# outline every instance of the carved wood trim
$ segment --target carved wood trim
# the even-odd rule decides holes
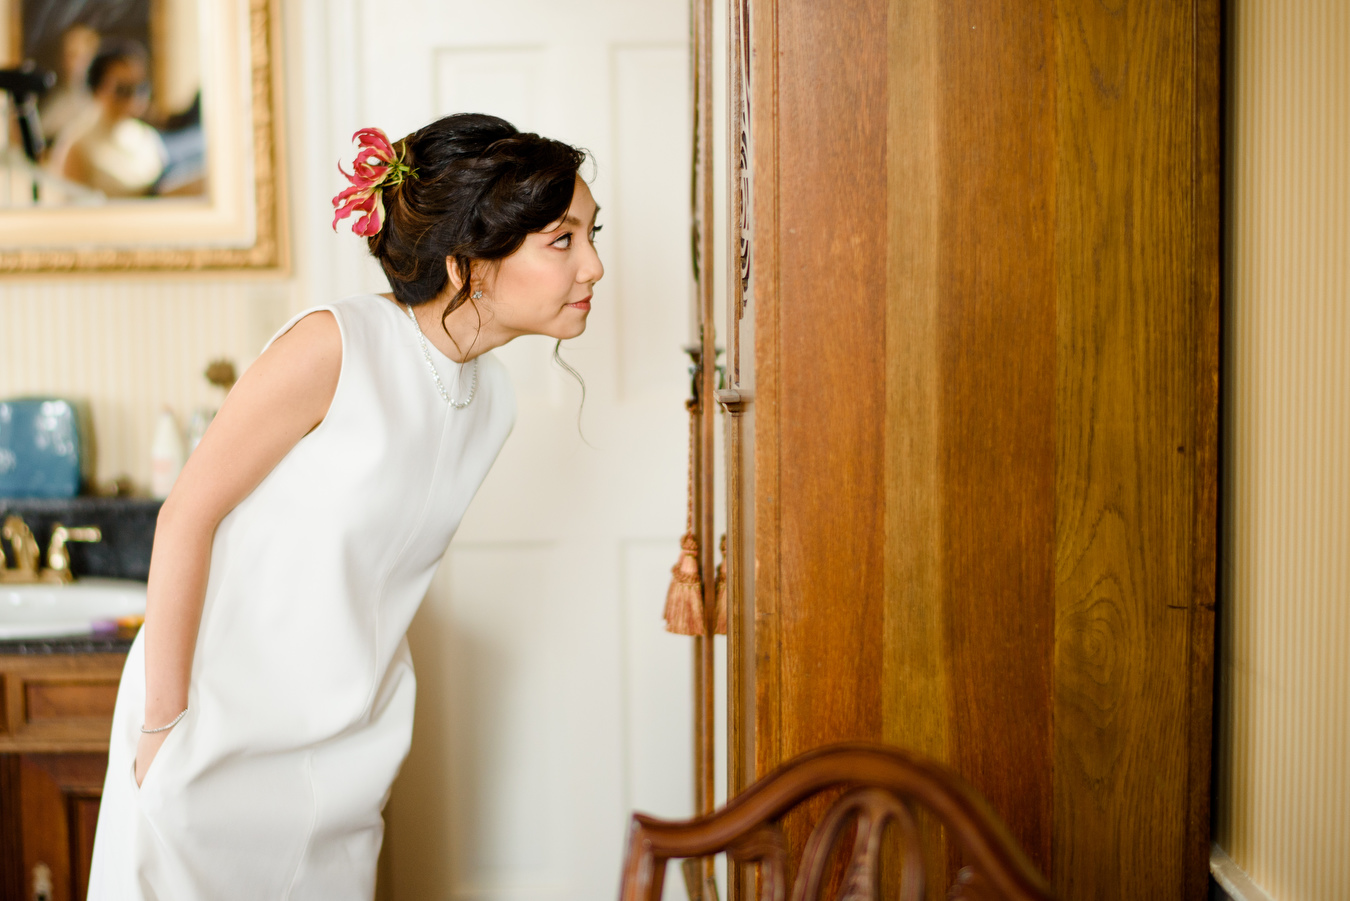
[[[748,788],[716,813],[686,821],[665,821],[639,814],[633,816],[621,886],[620,901],[659,900],[665,860],[673,858],[703,857],[726,850],[734,861],[761,863],[761,900],[782,901],[782,862],[787,850],[778,821],[800,803],[821,792],[841,786],[862,786],[839,799],[815,828],[806,846],[792,901],[807,901],[817,896],[829,854],[850,823],[858,824],[853,852],[841,900],[876,898],[882,830],[888,821],[897,823],[904,837],[902,899],[922,899],[923,854],[913,808],[924,808],[946,827],[952,845],[961,849],[969,865],[949,896],[958,898],[1052,901],[1049,885],[1030,863],[999,818],[973,788],[940,764],[895,748],[870,744],[841,744],[804,754]]]
[[[853,849],[847,865],[838,901],[873,901],[880,876],[880,858],[884,829],[889,822],[896,822],[900,828],[903,846],[901,901],[923,901],[923,861],[917,822],[909,808],[894,795],[882,789],[864,788],[850,792],[837,800],[818,823],[807,840],[797,881],[794,887],[793,901],[808,901],[819,896],[832,852],[849,825],[855,826]]]
[[[727,324],[728,346],[728,384],[734,388],[740,385],[740,324],[749,300],[751,273],[751,132],[750,115],[751,89],[750,0],[733,0],[728,4],[727,105],[727,175],[729,204],[727,246],[728,284]]]
[[[754,692],[755,730],[751,740],[757,774],[766,773],[784,759],[782,736],[781,612],[779,599],[781,552],[779,461],[780,434],[778,393],[779,373],[779,265],[776,239],[778,228],[778,97],[775,89],[778,79],[778,0],[755,0],[751,7],[750,47],[752,99],[748,105],[754,142],[751,147],[751,168],[759,185],[769,187],[750,198],[753,222],[752,251],[755,262],[754,367],[756,406],[753,440],[755,546],[753,554],[755,613],[754,623],[755,685],[748,689]]]
[[[714,259],[713,28],[712,0],[694,0],[691,4],[691,97],[693,106],[692,237],[701,365],[697,373],[697,417],[694,517],[694,534],[700,546],[699,561],[703,592],[704,634],[693,639],[694,727],[694,792],[696,809],[702,814],[711,811],[715,803],[716,722],[715,643],[716,602],[715,475],[715,431],[717,427],[717,405],[712,401],[718,382],[713,264]],[[705,884],[714,877],[711,858],[701,863]]]
[[[750,511],[745,492],[747,423],[741,417],[750,401],[748,392],[741,392],[742,344],[741,324],[749,300],[750,252],[750,58],[750,0],[730,0],[727,5],[727,138],[726,153],[729,206],[726,248],[727,307],[726,312],[727,388],[717,391],[717,399],[725,412],[724,435],[727,539],[726,568],[727,638],[727,774],[729,795],[743,789],[753,777],[753,728],[749,726],[754,707],[748,693],[755,689],[747,665],[754,652],[753,619],[747,612],[747,521]],[[741,901],[752,893],[736,863],[728,865],[728,901]]]

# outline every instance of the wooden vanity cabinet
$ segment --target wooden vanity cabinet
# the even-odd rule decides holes
[[[75,653],[34,655],[0,655],[0,898],[81,901],[85,899],[100,798],[107,765],[107,750],[116,693],[126,655],[121,653]]]

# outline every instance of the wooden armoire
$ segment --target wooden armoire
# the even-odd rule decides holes
[[[1221,0],[730,0],[728,58],[710,61],[709,42],[699,45],[696,1],[696,60],[728,68],[730,136],[721,172],[730,187],[733,227],[717,241],[727,264],[702,276],[728,280],[726,384],[721,388],[728,516],[730,792],[808,748],[849,738],[891,742],[945,760],[990,800],[1061,897],[1075,901],[1198,899],[1207,896],[1215,560],[1221,175]],[[788,831],[798,851],[806,823]]]

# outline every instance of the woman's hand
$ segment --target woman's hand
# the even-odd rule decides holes
[[[160,748],[172,730],[167,730],[163,732],[142,733],[138,742],[135,760],[135,780],[138,787],[142,784],[145,774]]]

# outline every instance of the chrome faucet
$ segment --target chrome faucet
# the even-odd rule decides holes
[[[72,541],[97,542],[102,540],[101,530],[95,526],[67,527],[59,523],[54,524],[47,556],[47,567],[39,569],[41,550],[31,530],[18,515],[9,515],[0,529],[0,539],[9,541],[13,549],[14,565],[10,567],[4,553],[2,540],[0,543],[0,582],[15,583],[53,582],[66,583],[73,581],[67,544]]]

